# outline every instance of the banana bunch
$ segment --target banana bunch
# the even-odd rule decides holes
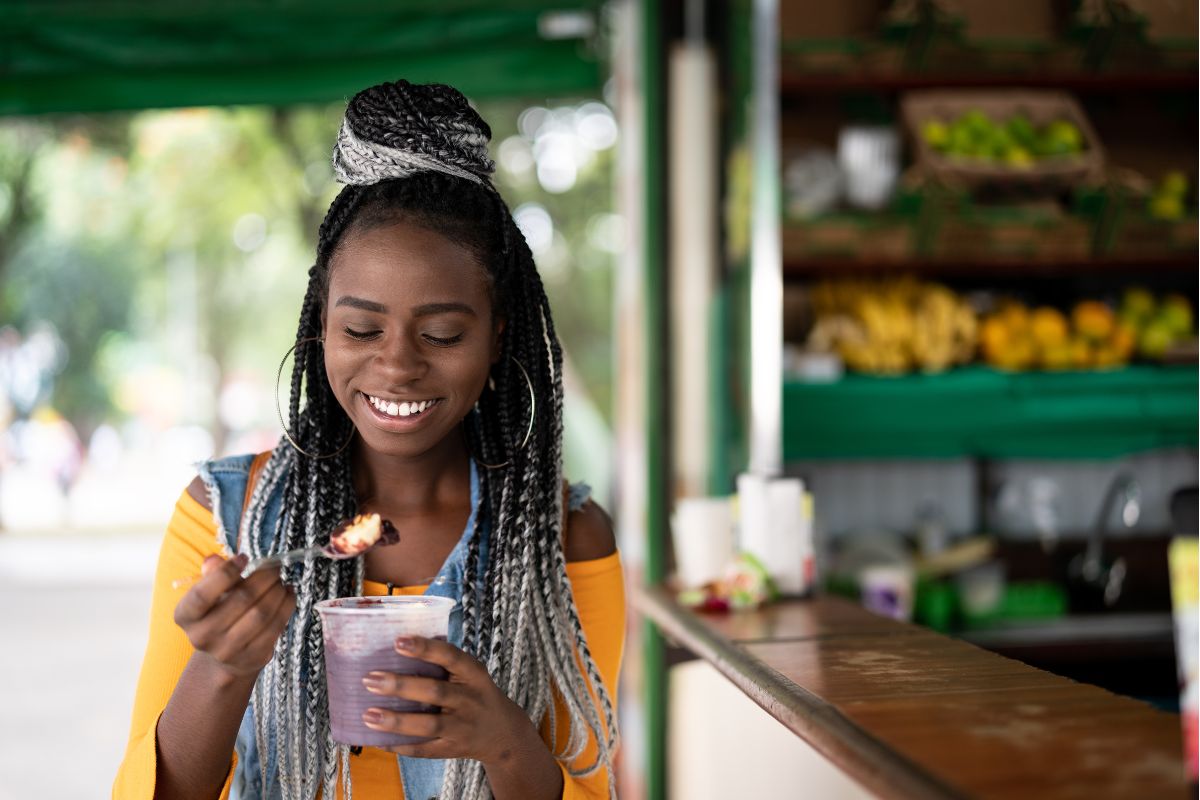
[[[812,302],[816,320],[807,342],[808,349],[838,353],[850,369],[871,374],[898,375],[917,369],[927,372],[939,372],[970,361],[976,349],[977,323],[974,311],[965,300],[946,287],[909,278],[881,280],[842,280],[821,282],[812,289]]]

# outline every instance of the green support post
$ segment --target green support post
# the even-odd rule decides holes
[[[664,195],[665,134],[661,16],[662,0],[642,0],[640,7],[640,37],[643,132],[643,161],[642,168],[644,301],[646,310],[645,375],[646,397],[647,518],[644,581],[652,586],[665,578],[667,495],[667,396],[662,377],[667,374],[665,358],[669,319],[666,303],[666,263],[663,238],[667,223]],[[646,787],[648,800],[666,800],[666,688],[665,641],[656,626],[647,620],[643,626],[644,701],[646,718]]]

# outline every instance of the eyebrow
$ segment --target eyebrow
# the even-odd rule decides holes
[[[458,302],[427,303],[413,309],[413,316],[422,317],[450,313],[460,313],[477,316],[475,310],[469,305]],[[347,306],[375,313],[387,313],[387,307],[377,302],[352,296],[343,296],[336,301],[335,307]]]
[[[352,296],[343,296],[336,302],[335,307],[347,306],[367,311],[378,313],[385,313],[387,309],[383,304]]]

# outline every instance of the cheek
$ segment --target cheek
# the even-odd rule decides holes
[[[324,363],[327,378],[334,389],[336,391],[345,385],[355,367],[354,356],[346,351],[335,348],[326,349]]]

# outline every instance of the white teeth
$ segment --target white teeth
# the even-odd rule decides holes
[[[437,400],[420,401],[392,402],[370,395],[366,395],[371,405],[381,412],[393,417],[405,417],[423,412],[435,404]]]

